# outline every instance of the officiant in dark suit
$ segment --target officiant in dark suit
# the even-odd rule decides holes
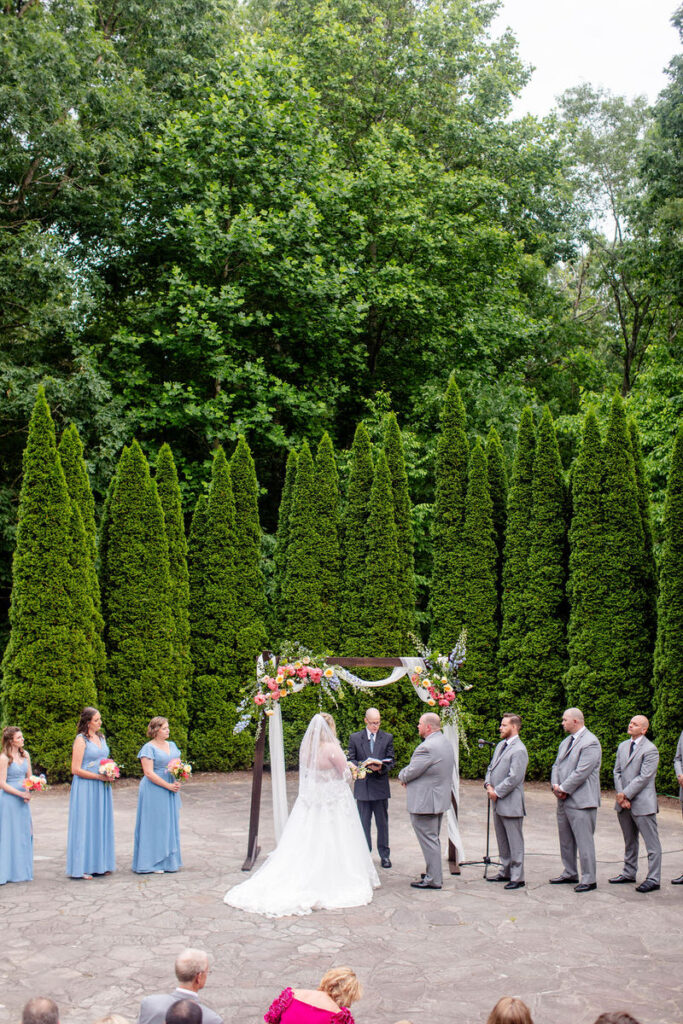
[[[382,868],[391,868],[388,823],[388,801],[390,797],[389,772],[394,764],[393,735],[380,729],[381,720],[379,711],[375,708],[368,708],[365,714],[365,728],[349,735],[349,760],[359,766],[370,759],[365,778],[357,778],[354,784],[354,795],[369,849],[372,850],[371,831],[371,822],[374,814],[377,831],[377,847]]]

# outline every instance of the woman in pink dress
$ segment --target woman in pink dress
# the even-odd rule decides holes
[[[273,1002],[264,1017],[265,1024],[346,1024],[354,1024],[354,1020],[348,1007],[362,996],[362,988],[353,970],[347,966],[330,969],[323,977],[317,990],[286,988]]]

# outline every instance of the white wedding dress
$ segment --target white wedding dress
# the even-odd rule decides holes
[[[380,883],[369,852],[354,799],[348,784],[350,775],[341,746],[321,715],[314,715],[300,748],[300,782],[299,793],[278,845],[258,871],[245,881],[229,890],[223,899],[230,906],[271,917],[308,914],[315,909],[332,909],[365,905],[371,901],[374,890]]]

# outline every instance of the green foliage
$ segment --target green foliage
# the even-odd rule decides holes
[[[435,484],[435,498],[432,521],[433,565],[430,602],[431,624],[431,647],[451,651],[463,626],[465,611],[465,595],[454,584],[462,558],[462,535],[467,484],[469,446],[465,432],[465,412],[455,376],[451,375],[441,413],[441,428],[436,455]]]
[[[287,638],[300,643],[314,651],[322,651],[324,640],[322,630],[322,606],[320,581],[317,577],[318,564],[318,539],[313,494],[315,483],[315,472],[309,445],[305,441],[300,450],[289,527],[289,542],[287,552],[287,567],[283,596],[287,606],[286,627]]]
[[[402,630],[401,653],[409,649],[408,634],[415,630],[415,598],[414,541],[412,519],[412,510],[406,470],[403,442],[396,416],[393,412],[384,417],[383,434],[384,449],[391,477],[398,550],[398,573],[397,580],[398,594],[402,617]]]
[[[283,587],[285,580],[287,552],[289,540],[289,526],[298,460],[297,452],[291,448],[287,458],[285,476],[280,502],[274,556],[274,582],[271,617],[271,634],[275,641],[285,640],[286,604],[283,597]]]
[[[122,454],[108,512],[106,573],[101,580],[107,656],[107,671],[102,690],[103,705],[115,757],[123,763],[128,774],[139,774],[140,769],[136,754],[146,740],[146,728],[151,717],[161,715],[168,719],[172,735],[184,739],[187,720],[185,692],[174,670],[174,625],[172,617],[168,543],[161,504],[156,484],[151,478],[147,461],[138,443],[134,441]]]
[[[324,650],[337,651],[339,646],[341,579],[340,529],[341,531],[339,480],[335,459],[334,449],[329,435],[325,432],[320,441],[316,455],[313,492],[311,496],[317,537],[317,572],[322,613],[321,631]]]
[[[204,553],[207,531],[207,518],[208,500],[206,494],[200,494],[193,513],[190,529],[187,553],[189,594],[188,618],[190,630],[190,648],[193,673],[205,670],[210,661],[210,637],[205,637],[199,630],[203,607],[205,576],[205,564]],[[189,700],[190,723],[190,732],[194,727],[194,717],[195,703],[193,693]]]
[[[462,562],[454,584],[460,586],[464,601],[463,624],[467,630],[467,659],[461,670],[462,681],[474,687],[466,696],[466,707],[471,725],[471,739],[491,734],[495,730],[499,713],[496,683],[496,659],[498,636],[496,625],[497,596],[496,591],[496,548],[494,536],[493,509],[488,487],[486,459],[481,443],[477,440],[471,452],[462,536]],[[472,742],[469,750],[462,758],[462,773],[468,777],[475,777],[485,769],[488,759],[485,751],[480,751]]]
[[[96,700],[92,635],[94,615],[87,571],[88,552],[82,519],[76,504],[72,505],[56,445],[55,430],[43,389],[39,390],[30,423],[24,458],[16,546],[13,563],[13,588],[10,614],[11,636],[3,658],[2,723],[19,726],[24,731],[35,767],[46,771],[54,781],[68,777],[75,726],[80,709]]]
[[[655,740],[660,751],[660,784],[663,792],[676,793],[672,764],[678,738],[683,727],[683,426],[677,434],[671,463],[665,508],[665,528],[660,567],[658,615],[658,628],[654,659],[654,710],[653,725]]]
[[[364,594],[368,550],[367,545],[366,526],[370,509],[369,504],[374,472],[370,438],[363,422],[357,426],[351,451],[346,506],[343,523],[343,578],[340,653],[349,656],[367,656],[366,616],[368,610],[365,605]]]
[[[508,504],[502,577],[502,625],[498,655],[499,677],[502,704],[510,711],[513,698],[520,692],[521,684],[516,681],[517,660],[526,632],[524,594],[528,579],[528,562],[532,539],[530,528],[530,513],[533,503],[533,469],[535,454],[536,436],[532,411],[528,406],[523,410],[519,425]]]
[[[521,715],[529,742],[529,775],[546,779],[557,754],[558,726],[566,703],[562,681],[566,667],[566,607],[565,603],[566,567],[565,485],[552,416],[546,406],[538,426],[533,470],[532,503],[529,528],[531,541],[528,558],[527,578],[522,596],[524,604],[524,633],[510,687],[505,694],[507,708]]]
[[[169,600],[173,631],[173,663],[171,680],[173,691],[179,695],[180,703],[177,708],[176,725],[182,730],[173,736],[181,750],[187,751],[188,702],[190,698],[192,667],[190,652],[189,608],[189,577],[187,559],[188,549],[183,518],[181,495],[176,467],[170,447],[165,443],[159,451],[156,463],[155,480],[164,517],[164,524],[168,544],[170,585]]]
[[[489,493],[492,501],[494,532],[497,554],[496,574],[498,607],[497,612],[497,623],[500,629],[502,610],[502,577],[503,555],[507,517],[508,483],[507,473],[502,445],[498,431],[492,426],[489,431],[486,443],[486,456]]]
[[[638,503],[643,534],[644,584],[648,609],[647,625],[650,637],[649,646],[653,647],[656,634],[657,614],[656,610],[657,600],[657,576],[653,545],[653,534],[650,495],[650,486],[645,465],[639,431],[635,420],[631,418],[628,422],[628,428],[637,486]]]
[[[236,622],[236,667],[239,678],[246,681],[253,678],[257,658],[267,645],[266,616],[266,603],[263,574],[261,570],[261,530],[258,507],[258,484],[252,455],[245,438],[241,436],[230,462],[230,470],[235,506],[235,567],[237,587]]]

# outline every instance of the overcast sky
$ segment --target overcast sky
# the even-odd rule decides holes
[[[553,107],[555,97],[571,86],[586,82],[629,97],[644,93],[652,103],[668,80],[662,71],[679,48],[678,34],[669,21],[680,0],[545,0],[503,0],[502,9],[494,27],[499,30],[509,25],[518,41],[520,57],[535,67],[532,78],[515,107],[515,114],[529,112],[542,116]]]

